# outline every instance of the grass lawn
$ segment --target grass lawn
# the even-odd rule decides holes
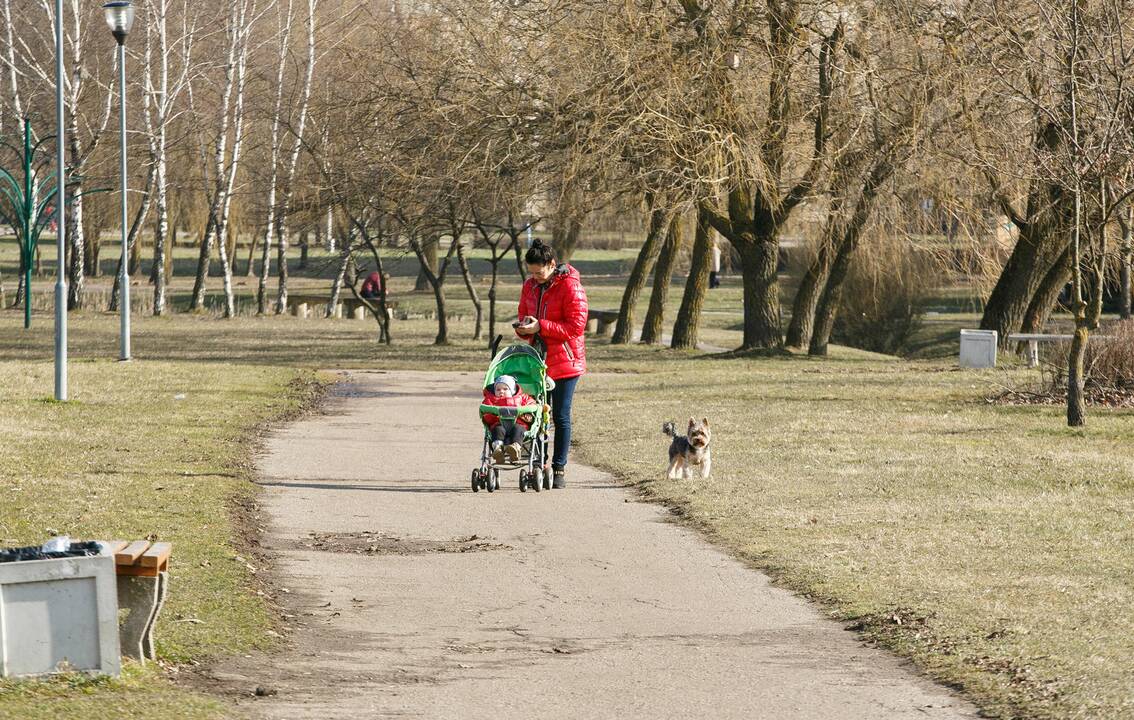
[[[15,359],[7,352],[0,363],[0,475],[3,479],[4,501],[0,506],[0,544],[37,544],[55,532],[78,538],[145,538],[152,533],[174,544],[170,597],[156,632],[159,654],[165,663],[191,663],[219,653],[238,652],[270,641],[273,618],[252,589],[252,575],[233,541],[238,534],[230,511],[251,499],[253,486],[248,481],[250,442],[256,426],[294,411],[302,403],[315,374],[281,367],[241,364],[199,364],[153,360],[125,365],[104,360],[73,362],[70,374],[73,403],[51,402],[53,370],[49,361]],[[216,701],[176,688],[152,664],[144,670],[134,665],[117,681],[66,678],[44,683],[0,682],[0,718],[169,718],[171,705],[178,708],[176,718],[220,717],[225,709]],[[25,340],[13,313],[2,314],[0,338]]]
[[[960,686],[993,716],[1039,718],[1134,718],[1134,550],[1134,454],[1134,412],[1093,411],[1086,430],[1067,430],[1060,408],[992,407],[981,399],[987,390],[1023,371],[958,372],[947,363],[899,361],[843,349],[827,361],[798,358],[745,360],[692,359],[648,364],[646,374],[610,374],[588,378],[575,407],[581,458],[613,471],[785,585],[816,600],[881,643],[911,657],[936,677]],[[714,429],[713,478],[689,482],[665,480],[663,420],[708,416]]]

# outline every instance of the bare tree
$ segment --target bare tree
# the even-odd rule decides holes
[[[654,270],[654,279],[650,300],[644,321],[640,341],[645,344],[655,344],[663,342],[662,330],[673,270],[685,244],[685,219],[679,215],[675,215],[670,221]]]

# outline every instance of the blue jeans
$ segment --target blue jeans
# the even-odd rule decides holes
[[[553,468],[564,468],[567,464],[568,454],[571,438],[571,415],[573,396],[580,376],[555,381],[556,385],[551,394],[551,400],[552,416],[555,427],[554,448],[552,462]]]

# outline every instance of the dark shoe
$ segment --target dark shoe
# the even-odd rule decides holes
[[[553,483],[552,487],[555,489],[565,489],[566,485],[565,468],[554,467],[553,470]]]

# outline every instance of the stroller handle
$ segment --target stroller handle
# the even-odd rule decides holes
[[[538,413],[543,409],[543,405],[529,405],[516,408],[496,406],[488,404],[481,404],[480,409],[480,415],[489,414],[508,419],[512,419],[527,414],[534,414]]]

